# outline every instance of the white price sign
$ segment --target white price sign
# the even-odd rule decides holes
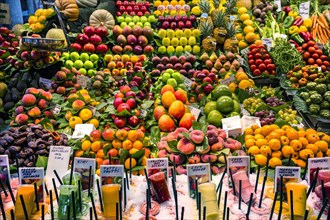
[[[77,124],[75,127],[74,134],[73,132],[72,138],[75,139],[84,138],[85,135],[88,135],[89,136],[92,131],[96,129],[95,128],[93,124]]]
[[[264,38],[263,37],[262,42],[267,48],[267,50],[270,50],[272,47],[272,38]]]
[[[188,107],[190,111],[194,116],[196,120],[197,120],[201,112],[201,110],[197,108],[190,106]]]
[[[44,78],[40,77],[39,79],[39,83],[42,83],[47,89],[51,89],[51,85],[52,81],[49,79]]]
[[[299,6],[299,13],[302,18],[302,19],[306,20],[305,19],[309,18],[310,6],[310,1],[306,1],[308,2],[301,3]]]
[[[281,0],[274,0],[274,4],[276,4],[278,6],[277,11],[281,11],[282,10],[281,7],[282,9],[281,4]]]
[[[61,110],[61,106],[57,104],[56,104],[53,110],[53,113],[56,115],[60,114]]]
[[[77,78],[77,83],[81,85],[81,87],[86,88],[90,79],[87,77],[83,75],[78,75]]]
[[[233,76],[232,74],[229,78],[224,79],[220,81],[220,84],[227,85],[228,85],[233,82],[234,82],[235,78],[234,74]]]
[[[194,81],[192,81],[188,78],[187,77],[182,75],[183,81],[184,79],[184,84],[188,89],[192,86],[193,82]]]
[[[59,183],[54,173],[54,170],[56,170],[60,178],[62,178],[66,173],[67,172],[70,158],[71,151],[71,147],[61,146],[51,146],[50,149],[48,162],[47,167],[46,176],[50,178],[54,178],[56,181],[58,186]]]

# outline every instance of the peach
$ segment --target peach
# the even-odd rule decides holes
[[[166,149],[167,146],[168,148],[168,144],[167,141],[161,141],[159,142],[158,142],[157,146],[159,150]]]
[[[182,118],[181,118],[179,123],[179,127],[183,127],[187,129],[190,129],[192,127],[193,121],[197,121],[196,120],[193,114],[189,113],[185,113]]]
[[[59,86],[58,88],[57,86],[56,93],[59,94],[65,94],[66,92],[66,88],[63,86]]]
[[[102,134],[103,139],[107,141],[111,141],[114,140],[115,136],[115,131],[112,129],[107,129],[103,131]]]
[[[122,141],[127,137],[128,131],[127,131],[124,129],[119,129],[121,130],[117,130],[115,135],[116,137],[117,138]]]
[[[15,117],[15,121],[18,125],[22,125],[27,124],[28,120],[28,115],[27,115],[23,113],[21,114],[20,114]]]
[[[179,165],[176,170],[179,175],[184,175],[182,174],[187,175],[187,170],[181,165]]]
[[[158,106],[154,109],[153,113],[154,117],[156,120],[157,122],[161,116],[165,114],[166,114],[166,109],[162,106]]]
[[[160,150],[158,153],[158,157],[160,158],[164,158],[168,155],[167,151],[163,149],[164,150]]]
[[[216,126],[212,125],[208,125],[207,131],[208,130],[217,130],[218,128]]]
[[[77,111],[81,110],[85,105],[85,103],[81,100],[75,100],[72,104],[72,108]]]
[[[208,145],[207,148],[203,149],[205,148],[201,149],[199,149],[198,148],[197,153],[201,154],[205,154],[209,152],[211,148],[210,149],[210,145]]]
[[[226,139],[227,138],[227,134],[226,134],[225,130],[221,129],[217,129],[218,133],[218,136],[222,138],[222,139]]]
[[[49,92],[44,92],[46,91],[42,92],[41,91],[41,96],[47,100],[47,101],[51,101],[52,97],[52,94]]]
[[[29,117],[34,118],[39,117],[41,114],[41,112],[39,108],[38,107],[34,107],[30,109],[27,114],[28,114]]]
[[[204,140],[204,133],[200,130],[194,130],[190,132],[189,137],[195,144],[201,144]]]
[[[40,99],[38,103],[39,110],[40,109],[42,110],[48,108],[48,104],[47,100],[43,99]]]
[[[174,92],[174,94],[177,100],[179,100],[183,102],[184,103],[186,103],[188,99],[187,92],[182,89],[179,88],[178,90]]]
[[[31,106],[35,104],[36,102],[36,97],[34,95],[30,94],[25,94],[22,98],[22,102],[23,106]]]
[[[67,111],[65,115],[65,118],[68,122],[72,116],[73,116],[71,111]]]
[[[177,149],[184,154],[188,155],[193,153],[195,151],[195,147],[187,138],[183,138],[178,142],[177,147]]]
[[[208,130],[206,135],[208,139],[208,143],[212,146],[214,144],[218,142],[218,135],[216,131],[217,130]]]
[[[24,107],[22,106],[18,106],[15,110],[16,115],[18,115],[22,113],[24,113]]]
[[[175,132],[178,133],[183,133],[183,132],[187,133],[188,131],[189,130],[183,127],[179,127],[175,129]]]
[[[205,163],[213,162],[217,161],[217,156],[216,155],[212,155],[206,154],[201,156],[201,161]]]
[[[71,94],[67,97],[67,99],[70,103],[71,102],[72,102],[78,99],[79,98],[77,94],[75,93]]]
[[[183,164],[185,161],[185,156],[181,154],[179,154],[171,153],[169,158],[171,162],[176,164],[177,165]]]
[[[90,140],[94,142],[97,141],[99,141],[101,138],[101,132],[98,130],[93,130],[90,134]]]
[[[162,95],[161,100],[162,104],[165,108],[169,108],[171,104],[175,101],[176,101],[176,99],[173,92],[171,91],[167,91]]]
[[[170,106],[168,112],[170,115],[176,119],[178,119],[182,117],[185,113],[185,107],[183,103],[181,101],[177,100],[173,102]]]
[[[238,141],[231,138],[228,138],[225,143],[225,145],[224,143],[225,148],[229,148],[232,151],[236,150],[240,150],[241,148],[241,143]]]
[[[218,142],[212,145],[211,146],[211,150],[214,151],[219,151],[223,149],[224,147],[224,140],[220,137],[218,137]]]
[[[161,131],[169,132],[174,130],[175,128],[175,123],[174,121],[169,115],[166,114],[162,115],[159,119],[158,124]]]
[[[53,111],[47,110],[48,111],[44,111],[43,114],[50,119],[52,119],[54,115]]]
[[[177,140],[178,138],[178,133],[176,132],[172,132],[168,133],[167,137],[167,141]]]
[[[175,91],[173,87],[174,86],[172,86],[168,84],[164,86],[163,86],[161,90],[161,95],[162,95],[167,91],[172,91],[170,92],[175,93]]]
[[[26,88],[25,94],[31,94],[36,96],[40,94],[38,93],[40,93],[38,89],[32,87],[27,89]]]
[[[221,173],[221,171],[219,167],[215,165],[211,167],[212,173],[216,175]]]
[[[200,160],[200,155],[198,154],[197,154],[193,155],[193,156],[188,158],[189,165],[190,164],[195,164],[200,163],[201,159]]]

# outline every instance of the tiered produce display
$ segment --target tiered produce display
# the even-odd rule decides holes
[[[115,1],[109,13],[103,0],[55,0],[56,7],[48,5],[29,16],[27,24],[15,26],[12,30],[0,26],[0,165],[1,219],[80,219],[307,219],[329,219],[330,205],[330,135],[330,4],[329,0],[295,1],[196,0]],[[85,18],[85,9],[92,10],[89,17]],[[47,43],[61,42],[51,48]]]

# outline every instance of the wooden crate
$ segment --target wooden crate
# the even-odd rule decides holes
[[[0,4],[0,24],[8,24],[12,23],[10,21],[10,15],[9,4],[1,3]]]

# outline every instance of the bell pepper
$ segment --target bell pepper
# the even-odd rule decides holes
[[[306,28],[310,28],[312,25],[312,21],[309,17],[308,19],[305,19],[303,23],[303,24]]]
[[[294,45],[296,49],[298,46],[299,48],[299,44],[295,41],[291,39],[290,38],[289,43]]]
[[[287,29],[290,28],[294,21],[294,18],[292,16],[288,16],[284,19],[283,26],[286,30]]]
[[[311,36],[310,32],[301,32],[299,33],[300,37],[302,37],[305,41],[306,42],[307,42],[311,40],[312,40],[312,34]]]
[[[308,32],[307,26],[306,28],[304,25],[301,25],[299,28],[299,33],[302,32]]]
[[[286,12],[285,11],[281,11],[277,17],[277,21],[278,23],[282,23],[284,21],[286,14]]]
[[[296,18],[298,16],[298,12],[294,11],[291,11],[287,14],[290,16],[294,18]]]
[[[295,26],[291,26],[288,31],[289,33],[290,34],[299,33],[299,27]]]
[[[301,26],[303,24],[303,20],[301,17],[296,19],[295,20],[292,25],[300,27],[298,26]]]
[[[291,7],[289,6],[285,6],[284,8],[283,6],[283,11],[286,13],[288,13],[292,11]]]
[[[291,35],[290,39],[294,40],[296,42],[300,45],[304,43],[305,42],[303,38],[302,37],[301,38],[299,34],[295,33]]]

